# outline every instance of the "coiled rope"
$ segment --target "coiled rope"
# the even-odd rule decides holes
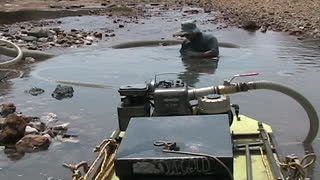
[[[306,155],[300,160],[295,156],[291,155],[286,157],[286,161],[284,162],[279,162],[279,165],[288,172],[288,178],[291,180],[305,180],[306,177],[307,179],[307,168],[308,168],[315,163],[316,159],[316,155],[315,153],[311,153]]]

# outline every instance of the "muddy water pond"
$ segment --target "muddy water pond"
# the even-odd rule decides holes
[[[79,143],[54,141],[48,151],[26,154],[19,160],[10,160],[2,150],[0,158],[0,179],[22,179],[26,180],[41,179],[70,179],[70,172],[62,167],[62,163],[76,163],[82,160],[93,160],[92,150],[98,142],[107,137],[117,126],[117,115],[116,108],[120,100],[117,89],[102,89],[74,86],[74,96],[70,99],[56,100],[50,96],[57,84],[53,80],[62,80],[83,81],[118,86],[125,84],[142,83],[151,79],[156,73],[175,72],[194,87],[202,87],[219,84],[236,74],[248,72],[260,72],[259,76],[235,79],[238,81],[269,80],[285,84],[305,95],[312,103],[319,113],[320,102],[318,78],[320,74],[320,56],[319,45],[315,42],[300,41],[281,33],[270,32],[264,33],[258,32],[254,33],[232,28],[217,30],[215,25],[206,23],[205,19],[212,18],[215,14],[202,14],[183,16],[178,12],[170,11],[157,16],[143,20],[143,24],[129,24],[126,28],[117,30],[114,42],[119,41],[138,39],[149,39],[170,38],[171,34],[179,29],[179,22],[189,18],[198,19],[200,29],[209,30],[221,41],[238,44],[242,47],[238,49],[221,48],[221,58],[217,64],[211,61],[193,62],[183,62],[178,55],[179,46],[170,46],[122,49],[117,50],[108,48],[110,42],[101,42],[94,46],[68,50],[54,58],[28,66],[27,73],[23,78],[11,80],[6,86],[1,89],[1,102],[15,102],[19,111],[26,115],[39,116],[44,116],[50,113],[56,114],[60,123],[71,122],[69,133],[79,135]],[[288,154],[294,153],[299,155],[303,153],[305,147],[298,143],[304,139],[309,126],[306,114],[296,102],[284,95],[274,92],[260,90],[231,96],[231,101],[240,105],[241,113],[272,125],[283,153]],[[101,17],[71,17],[61,19],[65,28],[72,27],[72,22],[81,27],[81,18],[94,22]],[[44,89],[45,93],[38,96],[32,96],[23,92],[35,86]],[[320,168],[317,164],[314,170],[314,179],[320,179]],[[318,140],[314,143],[314,150],[319,155],[320,144]],[[102,22],[94,28],[103,27]],[[76,22],[74,18],[79,18]]]

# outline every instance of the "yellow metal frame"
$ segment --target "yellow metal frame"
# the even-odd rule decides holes
[[[252,170],[252,176],[254,180],[273,180],[269,164],[266,156],[261,149],[261,154],[251,154]],[[250,134],[259,133],[258,128],[258,121],[249,117],[241,115],[239,119],[235,118],[230,128],[230,133],[239,134]],[[234,158],[234,180],[247,180],[246,169],[246,159],[245,154],[236,155],[236,154]],[[111,171],[112,175],[108,176],[107,180],[119,180],[114,171]],[[271,134],[272,130],[271,125],[263,124],[264,129]],[[103,180],[99,177],[91,178],[85,178],[89,176],[85,175],[83,179],[88,180]],[[121,132],[119,135],[120,137],[124,137],[125,132]],[[274,156],[277,161],[277,156],[275,153]]]
[[[252,176],[254,180],[273,180],[269,164],[268,163],[266,155],[260,155],[251,155],[252,165]],[[235,118],[230,128],[231,132],[235,133],[236,134],[255,133],[259,133],[258,128],[258,121],[249,117],[241,115],[239,120]],[[245,180],[247,179],[246,172],[246,159],[245,155],[236,155],[234,158],[234,179],[237,180]],[[263,125],[264,129],[268,132],[272,132],[272,129],[270,125],[264,124]]]

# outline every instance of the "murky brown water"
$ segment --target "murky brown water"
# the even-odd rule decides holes
[[[58,79],[80,81],[85,81],[118,86],[124,84],[141,83],[154,77],[156,73],[171,72],[177,72],[192,85],[198,87],[221,84],[223,80],[231,77],[235,74],[247,72],[260,72],[260,76],[237,79],[237,81],[268,80],[284,83],[305,95],[313,104],[319,112],[320,102],[318,78],[320,74],[320,56],[319,45],[315,42],[304,42],[280,33],[270,32],[264,34],[259,32],[251,33],[234,28],[219,30],[215,29],[216,25],[204,23],[203,19],[213,18],[213,14],[202,14],[182,16],[180,12],[173,12],[169,11],[161,16],[143,20],[144,24],[128,24],[129,32],[126,28],[117,30],[114,42],[135,39],[155,39],[171,37],[172,33],[178,30],[180,21],[191,18],[199,20],[199,27],[204,30],[212,29],[214,34],[220,41],[236,43],[240,45],[241,49],[233,49],[221,48],[221,58],[217,65],[211,62],[202,62],[198,64],[182,62],[178,55],[179,46],[154,47],[116,50],[108,48],[109,42],[104,42],[90,47],[71,50],[49,60],[24,67],[27,73],[25,77],[8,82],[1,90],[1,102],[15,102],[19,111],[26,115],[43,116],[51,112],[57,114],[60,123],[71,122],[69,133],[79,135],[79,143],[62,142],[56,141],[51,145],[48,151],[37,153],[27,154],[21,159],[17,161],[11,161],[1,150],[0,163],[0,179],[50,179],[54,180],[71,178],[70,172],[62,167],[62,163],[74,163],[84,160],[93,160],[92,148],[100,141],[108,136],[117,126],[117,115],[116,108],[120,100],[118,92],[112,89],[99,89],[74,86],[74,97],[70,99],[58,100],[51,98],[51,94],[57,84],[50,81]],[[239,104],[241,113],[272,124],[283,152],[301,154],[304,150],[304,146],[297,144],[302,141],[309,126],[306,114],[298,104],[289,98],[279,93],[262,90],[230,96],[232,101]],[[61,19],[63,28],[78,27],[93,29],[103,28],[112,24],[104,17],[70,17]],[[35,86],[45,89],[45,93],[36,97],[24,93],[25,90]],[[316,165],[314,179],[320,179],[320,167]],[[318,140],[314,144],[314,149],[319,156],[320,144]]]

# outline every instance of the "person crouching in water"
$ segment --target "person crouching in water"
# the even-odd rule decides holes
[[[183,42],[181,47],[180,52],[182,59],[195,58],[206,58],[219,57],[219,50],[217,38],[212,35],[202,33],[198,27],[196,26],[195,21],[186,21],[181,23],[181,30],[175,35],[181,36],[186,38]]]

